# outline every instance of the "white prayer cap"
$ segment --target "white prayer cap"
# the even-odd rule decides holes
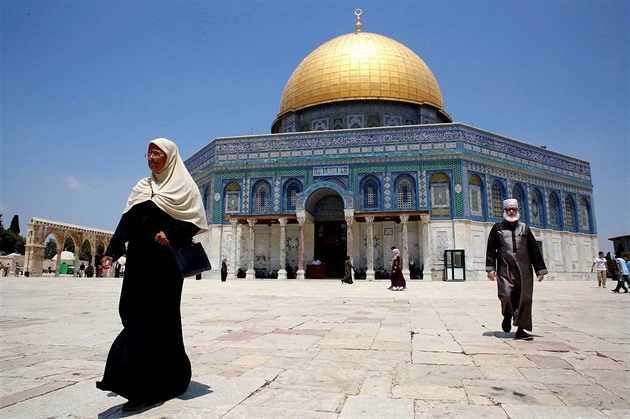
[[[503,201],[503,205],[504,209],[506,206],[514,206],[518,207],[519,205],[517,200],[512,198],[511,198]]]

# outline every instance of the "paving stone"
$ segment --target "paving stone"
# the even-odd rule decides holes
[[[605,418],[610,417],[594,408],[588,407],[569,407],[549,406],[545,407],[541,406],[523,405],[503,405],[503,407],[511,419],[529,419],[550,418],[592,419]]]
[[[463,380],[469,399],[475,404],[490,404],[494,405],[515,404],[554,406],[563,406],[562,401],[547,388],[544,384],[535,382],[524,382],[520,380],[509,381],[489,380],[467,380]]]
[[[579,385],[562,383],[560,384],[547,384],[546,386],[566,404],[570,406],[598,406],[603,409],[617,410],[622,409],[626,410],[630,409],[630,401],[625,400],[602,386],[598,384]]]
[[[182,300],[183,336],[193,369],[193,380],[186,394],[132,415],[139,418],[335,418],[339,417],[462,418],[604,417],[630,418],[630,329],[619,326],[630,324],[629,300],[594,291],[590,282],[547,282],[536,289],[534,310],[535,341],[514,340],[514,333],[502,333],[496,289],[485,281],[455,283],[411,281],[405,294],[387,291],[388,281],[358,281],[351,287],[341,287],[338,281],[275,281],[243,280],[226,282],[186,280]],[[95,382],[102,374],[109,347],[121,328],[117,310],[121,283],[119,279],[19,278],[0,279],[0,417],[12,418],[120,418],[124,398],[95,389]],[[575,309],[576,305],[588,307],[597,317]]]
[[[345,403],[341,412],[338,417],[339,419],[366,418],[372,418],[379,419],[388,417],[397,418],[413,417],[414,412],[413,407],[413,401],[404,399],[393,399],[385,397],[368,396],[360,395],[358,396],[349,396]]]
[[[463,419],[476,419],[480,418],[491,419],[507,419],[508,417],[506,413],[501,406],[473,405],[466,403],[446,403],[431,401],[417,400],[415,404],[414,417],[416,419],[452,418]]]
[[[372,371],[368,371],[360,389],[360,394],[366,396],[389,396],[392,392],[392,387],[394,372]]]

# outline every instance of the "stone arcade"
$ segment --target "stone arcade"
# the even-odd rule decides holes
[[[28,225],[28,229],[27,240],[25,248],[25,270],[35,275],[39,275],[42,271],[44,259],[44,253],[45,241],[48,236],[52,236],[57,244],[57,257],[55,271],[55,275],[59,277],[60,265],[62,260],[61,255],[66,239],[71,238],[74,243],[74,266],[79,267],[79,258],[82,244],[88,240],[90,247],[90,260],[94,266],[99,266],[96,260],[98,244],[103,244],[104,249],[106,249],[113,234],[113,232],[101,230],[37,218],[32,218]]]

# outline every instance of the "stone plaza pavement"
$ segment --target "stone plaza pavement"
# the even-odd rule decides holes
[[[124,398],[95,389],[95,381],[100,379],[109,346],[121,328],[117,308],[121,283],[120,279],[38,278],[1,278],[0,418],[111,418],[133,416],[140,418],[460,418],[630,418],[630,294],[616,294],[596,286],[596,282],[536,282],[534,297],[534,341],[513,340],[513,333],[503,333],[495,284],[489,281],[447,282],[409,281],[406,292],[387,291],[388,281],[356,281],[354,285],[343,285],[337,280],[263,280],[250,281],[186,280],[182,302],[183,335],[193,367],[193,380],[185,395],[137,413],[121,413]]]

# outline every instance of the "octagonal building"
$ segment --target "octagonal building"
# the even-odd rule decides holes
[[[387,277],[392,245],[401,249],[405,278],[413,280],[484,280],[486,239],[493,224],[502,218],[502,201],[510,196],[519,200],[522,210],[521,219],[533,228],[550,272],[549,279],[586,279],[597,245],[590,163],[454,121],[445,109],[440,87],[432,71],[416,53],[397,41],[379,34],[361,32],[360,17],[354,32],[331,39],[312,51],[295,69],[282,92],[278,115],[271,125],[271,134],[216,138],[185,161],[203,195],[210,230],[200,237],[215,267],[223,256],[227,258],[231,278],[342,278],[344,257],[351,256],[358,278],[375,279]],[[218,269],[204,275],[219,276]]]

